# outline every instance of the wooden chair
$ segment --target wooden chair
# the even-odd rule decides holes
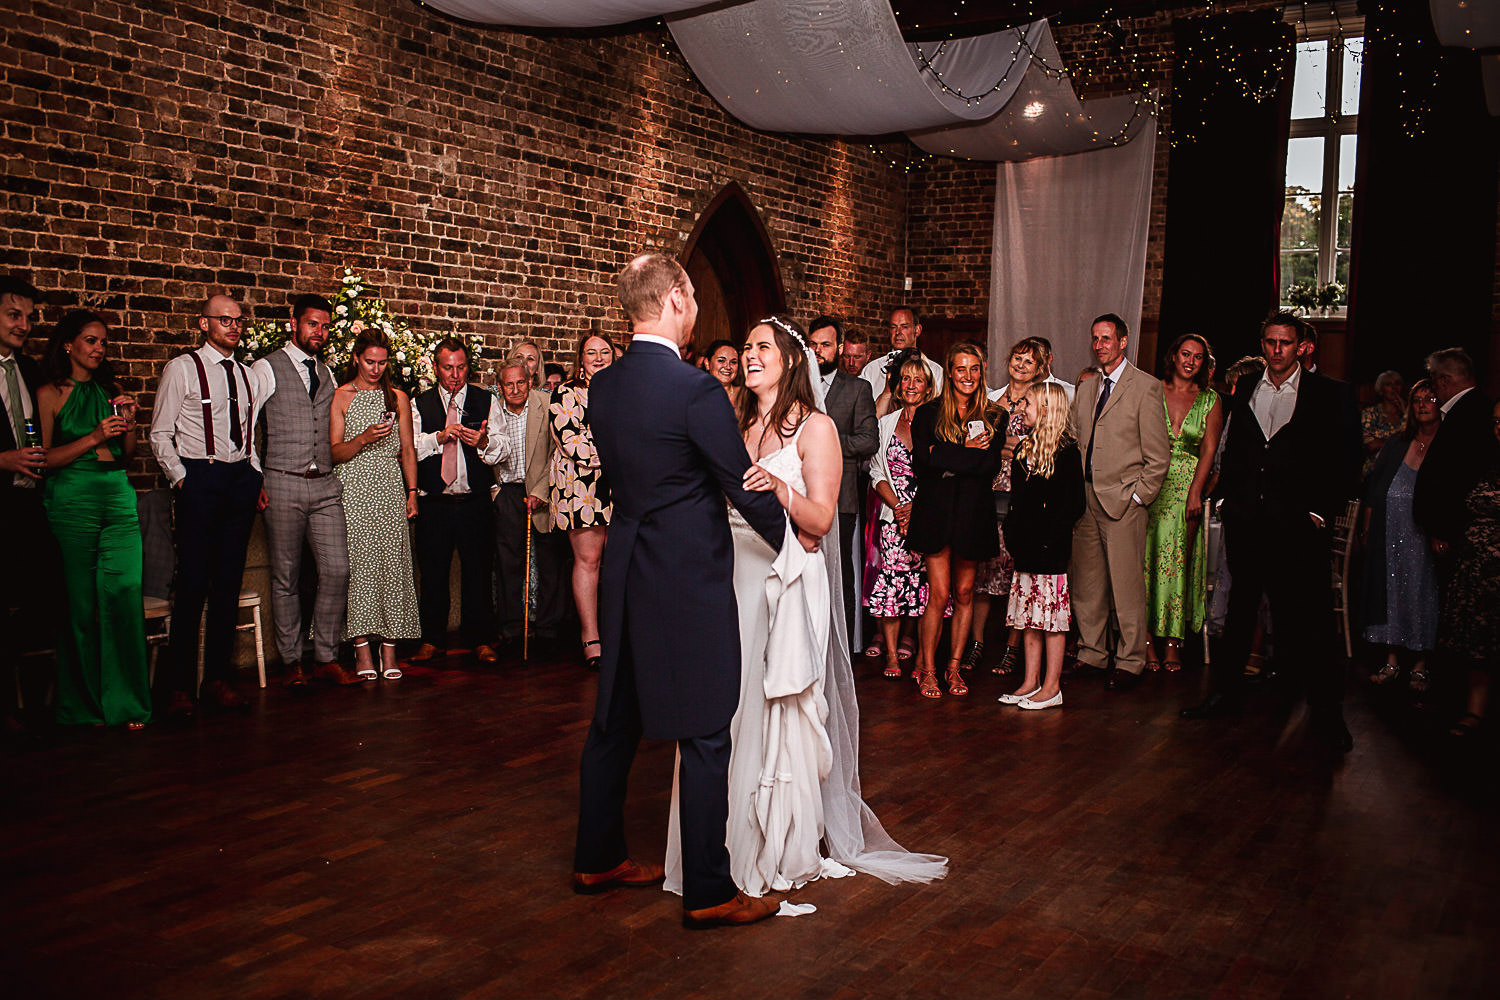
[[[1344,513],[1335,517],[1332,547],[1332,575],[1336,620],[1343,637],[1346,658],[1352,657],[1352,639],[1350,619],[1350,571],[1355,538],[1357,534],[1356,524],[1360,505],[1359,501],[1352,500],[1347,502]]]

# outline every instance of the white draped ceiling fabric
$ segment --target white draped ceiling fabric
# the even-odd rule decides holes
[[[1042,21],[1040,37],[1030,45],[1032,58],[1019,88],[999,113],[979,122],[911,132],[908,137],[921,148],[933,154],[983,160],[1010,161],[1083,152],[1122,144],[1137,136],[1154,114],[1154,102],[1145,95],[1131,94],[1080,102],[1063,70],[1050,28]]]
[[[1001,163],[997,168],[988,345],[1000,373],[1011,345],[1028,336],[1044,336],[1054,347],[1054,373],[1071,383],[1082,368],[1093,363],[1089,340],[1089,323],[1097,314],[1118,313],[1131,327],[1128,356],[1134,363],[1141,317],[1156,135],[1156,118],[1147,115],[1133,142],[1084,154]],[[1003,373],[991,378],[1003,385]]]
[[[1472,0],[1430,0],[1429,5],[1436,36],[1442,45],[1480,50],[1500,48],[1500,3],[1490,0],[1479,2]],[[1487,106],[1491,116],[1500,116],[1500,55],[1491,54],[1480,57]]]

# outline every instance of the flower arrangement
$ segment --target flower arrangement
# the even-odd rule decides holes
[[[1310,315],[1316,310],[1326,315],[1329,310],[1343,303],[1346,293],[1345,287],[1336,281],[1319,286],[1314,282],[1299,282],[1290,286],[1286,295],[1286,301],[1300,312]]]
[[[413,331],[408,324],[391,313],[385,300],[375,297],[361,276],[345,267],[338,291],[329,299],[333,307],[329,338],[322,357],[337,376],[346,378],[355,339],[368,328],[379,328],[391,345],[389,368],[393,384],[410,395],[423,391],[437,381],[432,351],[440,341],[451,335],[446,332],[420,333]],[[240,337],[239,350],[246,360],[260,359],[283,346],[292,332],[291,321],[260,320],[247,326]],[[479,337],[470,334],[466,338],[472,359],[479,358],[483,344]]]

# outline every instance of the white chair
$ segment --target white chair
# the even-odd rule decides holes
[[[266,686],[266,677],[261,608],[262,600],[257,591],[242,589],[239,596],[238,608],[251,608],[251,621],[235,625],[237,631],[253,631],[259,684],[263,690]],[[206,630],[206,613],[200,621],[199,654],[198,661],[198,685],[201,689],[204,670],[204,638]]]
[[[1332,547],[1332,574],[1336,619],[1343,636],[1346,658],[1352,657],[1352,638],[1350,622],[1350,571],[1355,538],[1357,533],[1356,524],[1360,504],[1358,500],[1347,501],[1344,513],[1335,517]]]

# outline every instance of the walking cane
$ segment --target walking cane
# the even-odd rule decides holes
[[[531,539],[532,531],[530,504],[526,503],[525,508],[524,530],[525,534],[525,564],[523,578],[523,662],[527,661],[529,648],[529,624],[531,605],[531,552],[532,546]]]

